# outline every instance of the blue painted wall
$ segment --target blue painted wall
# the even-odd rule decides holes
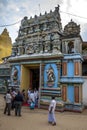
[[[55,77],[55,81],[53,86],[51,86],[55,88],[58,87],[58,70],[56,64],[51,64],[46,64],[44,71],[44,86],[45,88],[48,87],[47,82],[47,70],[48,70],[50,66],[51,65],[52,69],[53,67]]]
[[[74,63],[71,61],[70,60],[67,64],[67,76],[69,77],[73,77],[74,75]]]
[[[72,103],[74,103],[74,86],[70,85],[67,87],[67,99]]]

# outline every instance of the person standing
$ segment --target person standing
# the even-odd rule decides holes
[[[35,99],[34,92],[35,91],[31,90],[30,97],[30,109],[34,109],[35,107]]]
[[[23,103],[27,102],[26,101],[25,94],[25,89],[23,89],[21,93],[23,97]]]
[[[14,103],[14,99],[17,94],[15,89],[13,87],[11,90],[12,102],[11,108],[13,111],[15,107]]]
[[[55,97],[53,96],[50,104],[49,107],[48,119],[48,123],[51,123],[52,125],[56,125],[55,113],[56,103]]]
[[[16,95],[14,100],[15,104],[15,116],[18,116],[16,115],[21,116],[21,109],[23,101],[23,97],[21,93],[20,92],[19,90],[17,94],[18,95]]]
[[[11,104],[12,98],[10,92],[10,90],[8,90],[6,95],[5,98],[6,103],[4,111],[4,114],[8,113],[8,115],[11,115]]]
[[[38,95],[38,91],[35,87],[34,92],[35,102],[35,106],[39,105],[38,104],[38,100],[39,96]]]
[[[29,87],[27,93],[28,104],[30,104],[30,99],[31,89]]]

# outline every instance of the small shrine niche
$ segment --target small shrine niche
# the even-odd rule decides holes
[[[68,53],[75,53],[74,43],[71,41],[68,43]]]

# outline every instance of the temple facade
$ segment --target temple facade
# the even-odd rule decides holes
[[[46,11],[44,15],[40,14],[40,16],[35,15],[34,19],[31,16],[29,20],[28,17],[24,17],[22,21],[19,29],[18,36],[13,44],[12,49],[12,54],[10,58],[8,60],[11,66],[11,70],[10,85],[20,89],[24,89],[27,91],[28,88],[32,89],[36,88],[39,92],[39,96],[38,107],[41,108],[47,109],[48,107],[49,101],[51,100],[51,96],[55,96],[57,101],[57,106],[56,110],[61,111],[68,110],[73,111],[77,111],[81,112],[82,111],[84,107],[83,102],[83,86],[84,80],[82,76],[82,64],[83,60],[82,51],[82,43],[83,43],[82,39],[80,35],[80,26],[78,25],[72,20],[62,29],[61,17],[60,16],[59,7],[60,6],[56,7],[54,11],[50,11],[48,14]]]

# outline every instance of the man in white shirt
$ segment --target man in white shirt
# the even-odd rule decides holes
[[[34,92],[35,91],[31,90],[30,97],[30,101],[35,103],[35,99]]]
[[[11,113],[10,114],[11,108],[11,104],[12,98],[10,92],[10,90],[8,90],[6,95],[5,102],[6,100],[5,110],[4,108],[4,113],[5,115],[7,111],[9,116]]]
[[[55,97],[53,96],[50,104],[49,107],[48,120],[48,122],[52,124],[52,125],[56,125],[55,112],[56,104]]]

